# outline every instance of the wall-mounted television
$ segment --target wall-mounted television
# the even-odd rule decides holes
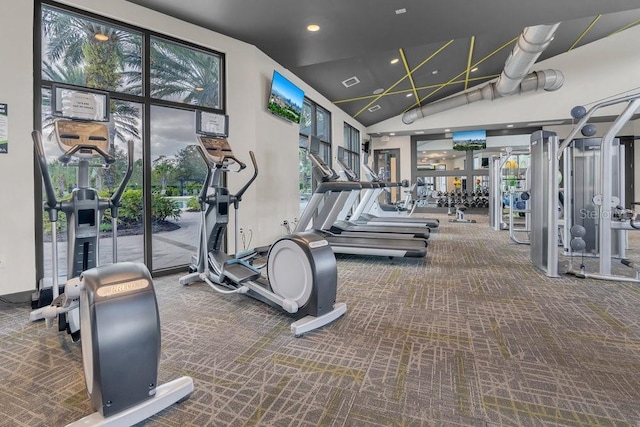
[[[304,91],[292,83],[278,72],[274,70],[268,102],[268,110],[275,115],[283,118],[297,124],[300,123],[302,112],[304,97]]]
[[[461,151],[470,150],[480,150],[486,148],[486,130],[474,130],[472,131],[463,131],[453,132],[453,149]]]

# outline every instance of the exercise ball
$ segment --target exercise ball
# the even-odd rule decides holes
[[[583,106],[576,106],[571,109],[571,115],[574,119],[578,119],[578,120],[584,117],[586,113],[587,112],[585,107]]]
[[[582,135],[588,137],[594,136],[595,135],[597,131],[597,127],[595,125],[591,124],[586,124],[581,130]]]
[[[530,199],[530,194],[526,191],[525,191],[521,193],[520,198],[525,201]]]
[[[571,236],[575,237],[579,237],[581,238],[585,236],[586,234],[586,230],[584,226],[580,225],[575,225],[571,227],[570,232]]]

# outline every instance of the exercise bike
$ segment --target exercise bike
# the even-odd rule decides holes
[[[94,231],[104,210],[111,207],[113,216],[117,217],[118,202],[132,170],[132,142],[129,143],[129,168],[124,180],[110,200],[99,200],[96,192],[86,186],[89,160],[96,152],[109,163],[111,158],[106,151],[109,141],[106,125],[94,121],[109,121],[107,92],[53,85],[52,90],[52,105],[55,113],[69,119],[55,121],[55,133],[61,147],[65,148],[64,161],[79,153],[79,188],[73,192],[71,202],[57,202],[48,172],[40,132],[36,131],[32,133],[44,179],[47,196],[47,208],[53,223],[57,218],[57,211],[67,212],[68,224],[72,229],[69,254],[83,271],[66,282],[63,294],[58,296],[56,261],[54,262],[53,289],[54,299],[50,305],[37,310],[37,315],[51,325],[57,316],[60,322],[67,318],[76,319],[77,333],[81,330],[83,335],[81,346],[85,381],[92,407],[96,412],[68,425],[73,427],[90,426],[126,426],[136,424],[177,402],[187,399],[193,390],[193,379],[182,377],[158,386],[157,379],[161,349],[161,332],[157,301],[150,273],[144,264],[127,262],[95,267],[97,246],[97,235]]]
[[[263,277],[261,270],[245,260],[231,256],[221,250],[229,219],[229,206],[234,205],[237,243],[238,225],[237,216],[239,204],[245,192],[258,176],[258,169],[254,153],[249,152],[254,171],[253,175],[237,193],[232,195],[222,183],[226,173],[243,171],[247,166],[236,158],[227,140],[228,121],[226,116],[213,114],[199,114],[195,125],[198,130],[199,152],[208,166],[208,174],[199,196],[201,211],[201,221],[199,249],[189,268],[189,274],[180,278],[179,283],[185,285],[201,280],[219,293],[228,294],[234,293],[245,294],[279,309],[297,319],[291,326],[291,332],[296,337],[332,322],[346,313],[346,303],[336,303],[337,283],[337,269],[335,257],[331,248],[322,235],[314,231],[309,231],[291,234],[279,239],[269,247],[266,264],[267,278]]]
[[[53,272],[50,285],[45,278],[39,282],[38,288],[32,297],[31,322],[43,319],[43,312],[49,304],[61,306],[70,303],[60,291],[66,287],[66,282],[75,280],[84,271],[99,264],[99,239],[100,225],[104,212],[109,208],[112,217],[113,253],[113,263],[117,262],[117,220],[121,197],[133,172],[133,141],[128,141],[128,161],[126,173],[116,191],[107,199],[100,198],[97,190],[89,187],[89,168],[94,167],[107,168],[117,160],[109,153],[109,130],[105,122],[109,121],[108,94],[104,92],[72,89],[61,85],[55,85],[52,89],[52,113],[54,117],[54,134],[59,147],[63,153],[58,159],[63,165],[77,167],[77,186],[72,192],[69,200],[58,201],[50,176],[41,134],[38,130],[32,132],[36,155],[42,174],[46,199],[44,206],[52,226],[52,266]],[[57,224],[59,212],[66,213],[67,237],[67,273],[61,288],[58,275]],[[74,342],[80,339],[78,310],[62,313],[57,324],[60,331],[67,330]],[[84,102],[91,106],[87,111],[69,111],[71,102],[77,102],[79,106]],[[93,159],[100,159],[97,164]]]

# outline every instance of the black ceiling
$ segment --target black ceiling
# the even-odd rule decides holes
[[[400,114],[417,105],[413,87],[423,105],[492,79],[500,73],[516,38],[525,26],[562,22],[551,45],[538,60],[543,60],[581,46],[640,23],[640,2],[636,0],[488,0],[480,1],[458,0],[215,0],[128,0],[135,3],[252,44],[292,72],[364,125],[368,126]],[[342,82],[355,76],[360,83],[346,88]],[[313,33],[306,31],[307,24],[320,25],[320,31]],[[467,70],[477,64],[477,71],[467,75]],[[382,91],[381,95],[373,95],[375,90]],[[389,63],[395,58],[400,60],[394,64]]]

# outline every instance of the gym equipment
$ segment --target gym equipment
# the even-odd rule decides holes
[[[362,167],[368,179],[374,186],[372,190],[368,190],[363,192],[361,201],[354,210],[351,221],[360,224],[380,225],[391,226],[425,226],[431,229],[439,227],[439,220],[432,218],[417,218],[406,215],[402,216],[396,214],[396,216],[377,216],[372,213],[375,212],[379,214],[382,209],[378,201],[379,196],[385,188],[393,186],[408,187],[408,181],[404,181],[400,183],[383,183],[367,163],[367,156],[366,152],[363,158]],[[405,201],[405,205],[410,202],[412,188],[407,194]],[[343,169],[347,167],[338,155],[338,161]]]
[[[124,262],[93,268],[85,271],[77,278],[66,283],[65,294],[72,303],[63,307],[48,306],[43,314],[47,320],[74,310],[79,310],[80,326],[83,335],[81,348],[86,387],[94,413],[68,425],[73,427],[90,426],[129,426],[142,421],[176,403],[188,398],[194,388],[192,378],[184,376],[158,386],[157,379],[161,349],[161,329],[156,297],[151,276],[145,265],[140,263]]]
[[[339,176],[334,170],[327,165],[319,155],[319,148],[320,140],[316,137],[310,135],[307,148],[307,155],[313,166],[313,173],[319,183],[297,224],[296,231],[301,232],[308,229],[312,229],[322,233],[335,253],[396,257],[426,257],[426,241],[424,237],[411,235],[405,236],[390,231],[390,227],[376,226],[358,226],[358,231],[343,231],[336,234],[335,220],[342,211],[347,210],[354,204],[347,201],[357,196],[364,183],[349,181],[335,181]],[[427,226],[423,229],[428,231]]]
[[[395,239],[425,239],[425,244],[430,234],[429,221],[418,218],[400,217],[391,217],[387,216],[378,218],[368,214],[361,213],[368,209],[362,205],[377,204],[377,196],[372,195],[384,188],[381,182],[360,182],[356,175],[341,159],[344,155],[344,149],[339,146],[337,161],[349,182],[359,182],[361,188],[352,190],[345,201],[343,209],[335,211],[338,215],[328,217],[326,221],[327,225],[331,231],[337,234],[349,233],[352,237],[354,232],[374,233],[379,237],[391,237],[385,234],[392,234]],[[323,175],[320,178],[325,182],[334,178]],[[356,203],[360,195],[361,201]],[[353,214],[349,215],[352,210]]]
[[[63,283],[78,277],[84,271],[99,264],[99,229],[103,214],[109,208],[112,218],[113,262],[117,262],[117,218],[121,198],[133,171],[133,141],[128,141],[128,161],[126,173],[117,189],[108,200],[100,198],[97,190],[89,187],[89,167],[107,167],[115,162],[115,158],[108,153],[110,142],[107,124],[109,120],[109,100],[107,92],[85,89],[81,90],[63,85],[52,85],[52,113],[56,118],[54,122],[54,133],[58,144],[63,153],[58,159],[63,164],[77,167],[77,188],[73,189],[69,200],[57,200],[48,170],[47,160],[42,141],[42,134],[38,131],[32,132],[36,155],[43,179],[46,196],[45,208],[52,224],[52,260],[53,272],[50,284],[41,279],[32,299],[31,321],[44,319],[42,312],[49,304],[61,306],[70,303],[60,291],[60,279],[58,275],[57,223],[59,211],[65,213],[67,222],[67,275],[61,279]],[[67,330],[75,342],[79,339],[79,328],[78,311],[74,310],[61,316],[58,323],[59,330]],[[91,161],[98,158],[99,163]]]
[[[467,207],[461,204],[457,204],[459,205],[456,205],[456,218],[454,219],[449,220],[449,222],[466,223],[476,223],[476,221],[474,220],[466,219],[465,216],[465,212],[467,209]]]
[[[516,191],[512,190],[508,192],[508,224],[509,236],[512,241],[518,244],[530,244],[529,238],[530,228],[530,211],[528,208],[528,201],[530,196],[527,191]],[[516,212],[520,217],[524,217],[524,223],[520,222],[518,227],[515,221]]]
[[[52,105],[54,113],[64,118],[55,120],[55,135],[64,153],[60,160],[66,164],[74,157],[78,158],[78,188],[74,190],[70,202],[58,202],[49,176],[40,131],[32,133],[47,195],[46,205],[51,221],[55,223],[59,210],[67,214],[69,257],[68,279],[65,284],[63,294],[58,295],[56,237],[54,225],[53,240],[54,269],[51,304],[31,313],[32,320],[45,319],[49,327],[58,316],[60,326],[67,326],[73,337],[78,338],[81,329],[83,336],[81,348],[86,387],[95,413],[69,425],[74,426],[125,426],[135,424],[188,397],[193,390],[192,378],[182,377],[157,387],[157,378],[161,347],[161,333],[157,302],[150,273],[143,263],[115,263],[117,255],[114,242],[114,264],[97,268],[98,228],[102,212],[110,207],[115,222],[119,201],[131,173],[133,143],[129,142],[129,165],[124,179],[110,200],[101,200],[95,190],[88,187],[88,167],[96,152],[109,165],[114,159],[107,153],[109,141],[106,125],[95,121],[108,122],[108,93],[59,85],[53,85],[52,90]],[[118,228],[114,222],[114,238]]]
[[[541,131],[535,132],[531,138],[532,167],[531,194],[531,215],[532,219],[531,246],[531,258],[534,265],[542,270],[550,277],[558,277],[559,246],[563,247],[563,252],[569,259],[569,273],[582,278],[640,282],[636,265],[626,258],[626,231],[637,229],[634,212],[624,208],[624,169],[624,153],[615,137],[640,107],[640,93],[612,99],[596,104],[588,112],[584,108],[575,107],[571,113],[581,118],[561,145],[557,133]],[[594,129],[586,124],[597,109],[626,102],[626,108],[614,121],[601,138],[592,138]],[[598,272],[588,274],[583,263],[578,270],[573,269],[571,258],[576,255],[598,258]],[[635,278],[611,274],[612,258],[620,258],[623,264],[635,268]],[[561,157],[563,161],[563,193],[559,186],[560,179],[559,164]],[[576,135],[584,130],[588,139],[575,139]],[[564,204],[563,217],[559,218],[560,203]]]
[[[201,223],[199,249],[189,268],[189,273],[178,280],[180,284],[187,285],[200,280],[219,293],[228,294],[234,293],[245,294],[270,305],[298,319],[291,324],[291,331],[296,337],[334,321],[346,313],[346,303],[336,303],[337,283],[337,268],[334,254],[323,235],[314,231],[294,233],[279,239],[269,247],[267,259],[267,278],[263,277],[260,269],[241,259],[228,255],[221,249],[229,218],[229,206],[234,205],[236,232],[236,246],[238,241],[238,208],[244,194],[257,177],[258,169],[254,154],[249,152],[254,171],[253,175],[236,194],[231,194],[223,184],[223,179],[228,172],[239,172],[247,167],[234,154],[226,138],[228,133],[228,118],[223,115],[208,113],[197,113],[198,150],[208,166],[208,174],[199,196],[201,211]]]
[[[489,178],[490,184],[488,192],[481,193],[476,195],[483,197],[482,201],[484,206],[489,207],[489,223],[491,228],[495,230],[508,230],[511,219],[506,217],[505,210],[510,208],[510,192],[519,192],[527,189],[529,172],[522,164],[528,162],[529,155],[529,151],[517,151],[508,146],[503,154],[492,158],[489,163]]]

